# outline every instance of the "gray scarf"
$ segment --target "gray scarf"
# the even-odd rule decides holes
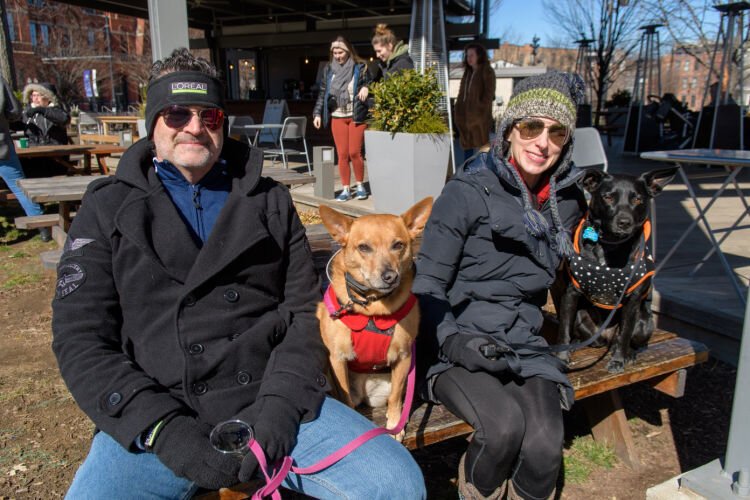
[[[348,91],[348,86],[353,77],[354,67],[354,61],[351,55],[343,65],[338,63],[334,60],[330,62],[330,66],[333,73],[333,78],[330,85],[329,94],[336,99],[338,107],[342,108],[348,105],[350,98]]]

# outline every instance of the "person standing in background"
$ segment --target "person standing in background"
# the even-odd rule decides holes
[[[387,78],[393,74],[405,69],[414,69],[414,62],[408,53],[409,45],[398,39],[393,31],[385,24],[380,23],[376,26],[371,43],[379,60],[379,64],[382,78]]]
[[[331,44],[329,64],[325,68],[317,101],[313,111],[313,124],[316,129],[328,125],[329,119],[338,157],[338,163],[343,189],[335,199],[340,202],[349,201],[353,196],[360,201],[368,198],[368,194],[364,186],[364,161],[362,155],[362,149],[368,114],[367,100],[369,93],[369,74],[364,60],[359,57],[350,42],[339,35]],[[350,192],[350,162],[353,169],[357,185],[354,195]]]
[[[0,175],[23,208],[27,216],[34,216],[43,214],[40,205],[29,200],[17,185],[17,181],[25,178],[24,172],[14,147],[9,128],[9,122],[17,121],[22,116],[22,108],[6,81],[0,77],[0,116]],[[44,227],[39,230],[41,239],[46,242],[51,240],[51,233],[49,228]]]
[[[488,61],[487,52],[483,46],[477,43],[471,43],[464,48],[464,73],[460,83],[459,91],[455,106],[455,120],[460,136],[460,143],[466,159],[473,156],[475,149],[489,144],[491,121],[492,123],[492,104],[495,97],[496,78],[494,71]]]
[[[70,120],[70,116],[60,103],[54,85],[45,82],[43,83],[31,83],[26,85],[23,92],[23,99],[26,106],[23,112],[22,120],[25,126],[25,133],[31,146],[54,144],[68,144],[69,140],[66,129],[67,124]]]

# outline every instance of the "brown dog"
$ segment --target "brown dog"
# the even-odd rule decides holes
[[[394,428],[399,421],[403,405],[402,400],[412,356],[412,347],[418,332],[419,310],[410,288],[414,279],[413,242],[424,228],[432,208],[432,198],[425,198],[400,216],[390,215],[369,215],[353,219],[325,206],[320,206],[320,215],[328,231],[341,248],[334,256],[329,266],[331,284],[317,310],[323,341],[329,351],[330,363],[338,391],[338,399],[352,407],[363,402],[372,407],[386,406],[387,428]],[[395,438],[400,441],[403,437],[403,431]]]

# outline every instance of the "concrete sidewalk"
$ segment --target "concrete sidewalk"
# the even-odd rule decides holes
[[[659,327],[707,343],[714,356],[727,362],[736,363],[745,309],[716,255],[711,256],[703,267],[691,278],[688,273],[712,247],[704,229],[700,223],[687,238],[655,279],[654,309]],[[681,179],[678,175],[656,200],[656,263],[662,259],[693,220],[697,212]],[[741,223],[720,246],[746,292],[750,275],[750,217]],[[637,175],[649,170],[668,167],[673,164],[644,160],[636,155],[621,153],[622,138],[614,138],[612,146],[606,146],[610,172]],[[343,203],[315,197],[313,184],[292,188],[292,196],[298,204],[315,207],[325,203],[354,217],[373,212],[372,198],[363,201],[353,200]],[[707,217],[714,230],[730,227],[743,212],[743,206],[734,188],[730,186],[709,211]],[[691,181],[703,207],[723,181],[722,177]],[[689,174],[724,173],[723,169],[694,166],[686,168]],[[750,171],[740,173],[737,179],[745,195],[750,194]],[[307,170],[302,164],[293,162],[292,166],[301,172]],[[336,192],[341,188],[340,180],[336,174]]]

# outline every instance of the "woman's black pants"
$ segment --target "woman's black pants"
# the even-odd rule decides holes
[[[483,372],[471,372],[461,367],[453,367],[438,376],[433,386],[435,395],[451,412],[468,422],[476,431],[467,450],[465,465],[465,476],[483,495],[488,496],[507,479],[511,479],[516,492],[528,499],[547,499],[554,490],[562,459],[564,429],[557,384],[538,377],[520,379]]]

